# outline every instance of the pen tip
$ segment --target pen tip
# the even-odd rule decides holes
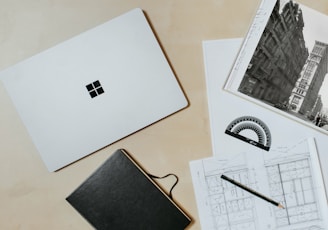
[[[281,204],[279,204],[278,207],[284,209],[286,208]]]

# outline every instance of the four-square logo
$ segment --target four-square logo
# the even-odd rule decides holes
[[[99,80],[96,81],[87,85],[86,86],[87,89],[91,97],[92,98],[93,98],[99,95],[104,93],[104,91]]]

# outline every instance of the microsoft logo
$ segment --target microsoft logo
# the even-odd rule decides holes
[[[91,97],[92,98],[93,98],[99,95],[104,93],[104,91],[99,80],[96,81],[87,85],[86,86],[87,89]]]

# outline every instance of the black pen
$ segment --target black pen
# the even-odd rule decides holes
[[[224,175],[221,175],[221,178],[231,183],[248,192],[258,197],[263,199],[280,208],[284,208],[285,207],[281,204],[267,197],[244,185]]]

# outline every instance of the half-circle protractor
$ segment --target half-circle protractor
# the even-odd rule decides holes
[[[230,135],[239,139],[255,146],[263,149],[267,151],[269,151],[269,150],[271,146],[271,134],[269,129],[265,123],[259,119],[255,117],[249,116],[245,116],[234,119],[229,125],[228,125],[225,131],[225,133]]]

